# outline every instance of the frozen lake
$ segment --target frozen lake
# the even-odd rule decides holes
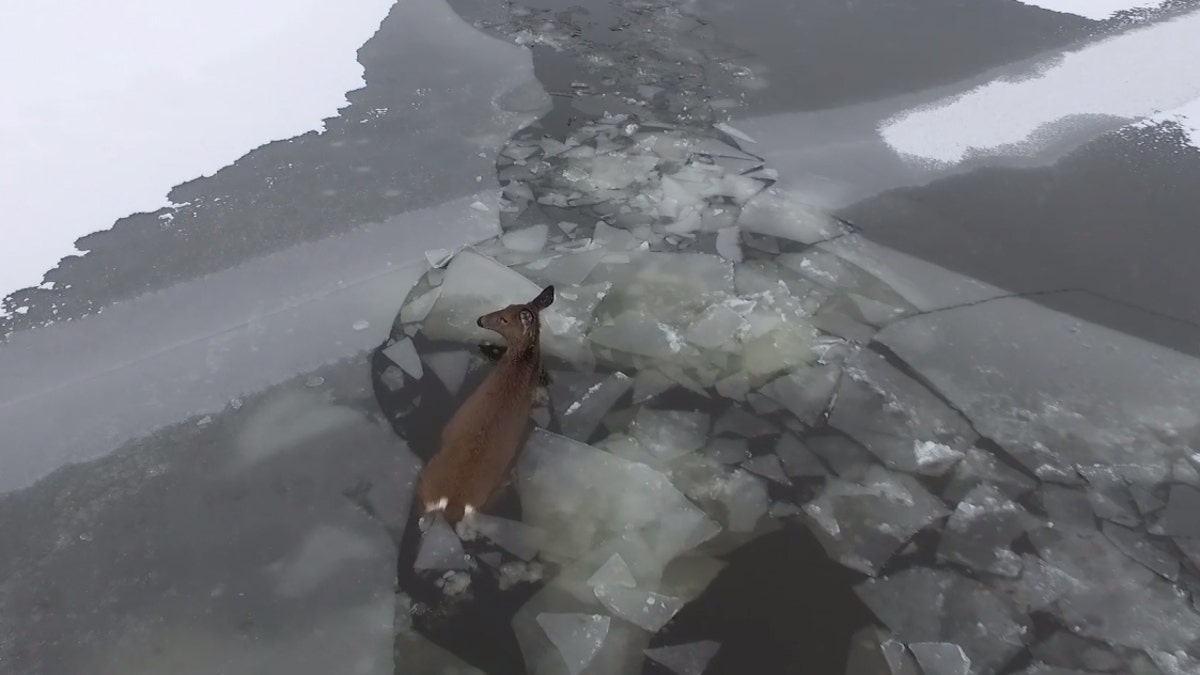
[[[262,108],[219,89],[195,89],[197,124],[158,132],[122,113],[96,128],[21,112],[58,146],[20,136],[42,173],[6,158],[21,224],[59,208],[75,225],[10,231],[13,248],[51,243],[12,272],[8,298],[0,365],[0,670],[6,673],[670,673],[1023,674],[1200,672],[1200,453],[1200,310],[1195,302],[1196,130],[1196,3],[920,2],[909,6],[645,1],[495,5],[467,0],[260,8],[235,29],[221,7],[194,21],[155,5],[123,25],[150,48],[167,33],[221,43],[250,76],[239,85],[211,70],[212,81],[262,96]],[[531,299],[550,284],[556,299],[540,318],[547,383],[532,411],[529,438],[498,503],[456,529],[436,520],[423,531],[410,511],[414,483],[454,409],[494,366],[499,339],[474,324],[479,314]],[[111,97],[151,62],[64,5],[34,17],[104,43],[74,86],[6,67],[17,86],[74,106],[92,91]],[[80,135],[112,148],[135,126],[152,139],[105,172],[81,160],[75,169],[132,192],[118,200],[105,187],[50,201]],[[82,255],[49,270],[71,238],[91,232]],[[248,121],[241,131],[204,125],[215,119]],[[189,89],[179,70],[155,87]],[[175,168],[150,175],[157,151]],[[129,73],[101,87],[103,72]]]

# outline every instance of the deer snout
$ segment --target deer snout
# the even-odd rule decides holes
[[[484,327],[483,322],[483,316],[480,316],[477,320],[476,322],[478,327]]]

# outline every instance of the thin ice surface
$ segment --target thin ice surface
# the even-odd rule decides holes
[[[610,375],[589,373],[555,372],[550,387],[551,401],[565,435],[583,441],[588,440],[610,409],[633,386],[633,380],[619,371]]]
[[[599,584],[594,587],[595,596],[605,607],[615,615],[653,633],[661,629],[679,610],[683,605],[683,599],[668,596],[635,588],[631,588],[618,584]]]
[[[560,559],[574,559],[614,536],[632,537],[645,543],[651,557],[646,563],[660,568],[681,553],[692,548],[716,534],[717,526],[675,488],[667,476],[643,464],[628,461],[565,437],[535,429],[519,461],[517,485],[526,521],[548,533],[547,547]]]
[[[830,420],[831,425],[842,430],[861,443],[890,467],[906,472],[937,475],[946,471],[977,438],[969,423],[926,388],[887,362],[884,357],[870,350],[860,350],[847,361]],[[944,452],[931,452],[926,443],[936,443],[933,447],[946,446]]]
[[[820,495],[803,508],[814,530],[831,557],[856,570],[873,575],[919,530],[948,514],[947,507],[910,476],[892,472],[880,466],[871,466],[859,482],[836,479],[830,480]]]
[[[983,485],[974,489],[960,502],[952,515],[942,536],[938,551],[939,558],[985,572],[1014,576],[1020,572],[1019,558],[1010,548],[1011,542],[1030,527],[1033,519],[1023,508],[1010,500],[992,486]]]
[[[597,654],[607,637],[611,619],[607,616],[572,613],[541,613],[536,619],[565,662],[571,675],[577,675],[584,670]]]
[[[427,530],[423,533],[414,567],[418,570],[461,570],[469,567],[460,541],[457,535],[440,514],[435,514]]]
[[[654,662],[658,663],[677,675],[702,675],[708,664],[716,654],[720,647],[720,643],[708,640],[684,644],[659,647],[645,650],[645,655]]]

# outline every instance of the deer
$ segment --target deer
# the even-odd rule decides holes
[[[476,324],[503,337],[508,346],[494,368],[461,405],[443,429],[438,450],[421,471],[416,489],[417,499],[423,510],[422,523],[439,512],[451,528],[475,511],[488,509],[503,487],[529,432],[530,418],[536,391],[546,380],[541,361],[540,336],[540,312],[553,303],[555,291],[551,284],[529,303],[512,305],[478,317]]]

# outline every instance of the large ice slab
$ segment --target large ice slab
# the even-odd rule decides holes
[[[976,438],[969,422],[949,407],[927,388],[887,362],[884,357],[870,350],[860,350],[847,360],[829,423],[861,443],[891,468],[912,473],[941,475],[960,459]]]
[[[1011,542],[1031,526],[1034,520],[1023,508],[1009,499],[992,486],[982,485],[973,490],[960,502],[952,515],[942,536],[938,551],[939,558],[985,572],[1016,576],[1021,568],[1019,559],[1010,547]]]
[[[526,522],[547,532],[547,547],[558,560],[572,560],[614,537],[625,537],[644,542],[651,555],[651,563],[661,568],[673,558],[716,534],[717,526],[675,487],[667,476],[643,464],[629,461],[562,436],[535,429],[518,463],[518,489]]]
[[[610,375],[600,373],[554,372],[549,389],[553,408],[565,435],[586,442],[611,408],[633,386],[633,379],[619,372]]]
[[[884,578],[868,580],[856,587],[856,592],[876,615],[899,639],[911,643],[947,643],[954,646],[932,646],[920,649],[924,654],[914,652],[928,674],[927,662],[943,664],[951,670],[937,670],[933,672],[956,673],[957,648],[961,648],[964,660],[968,660],[972,673],[994,673],[1023,647],[1028,629],[1020,623],[1007,602],[982,584],[946,570],[917,567],[904,570]]]
[[[803,507],[811,526],[831,557],[851,568],[873,575],[918,531],[948,514],[946,506],[908,475],[891,472],[881,466],[871,466],[860,481],[831,479],[818,496]]]
[[[611,619],[607,616],[572,613],[542,613],[537,616],[537,621],[553,644],[557,648],[571,675],[579,675],[589,664],[601,648],[608,634]]]
[[[1200,425],[1200,412],[1186,402],[1200,398],[1200,362],[1174,351],[1051,310],[1022,298],[1007,298],[905,320],[886,329],[877,338],[928,379],[986,435],[994,439],[1032,471],[1053,472],[1073,464],[1102,464],[1116,466],[1123,472],[1160,481],[1185,452],[1187,431]]]
[[[646,649],[645,654],[648,658],[666,668],[677,675],[702,675],[708,664],[720,649],[720,643],[710,640],[705,641]]]

